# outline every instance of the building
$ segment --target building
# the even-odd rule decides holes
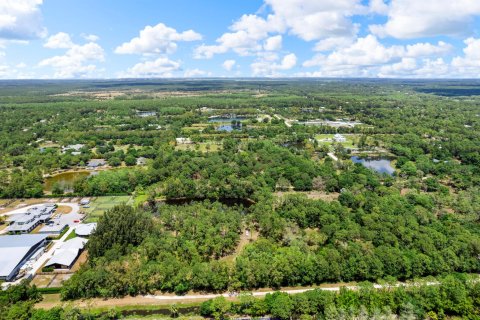
[[[24,265],[31,259],[37,260],[40,255],[47,242],[46,235],[34,234],[36,235],[10,235],[0,236],[0,280],[9,281],[13,281],[22,267]]]
[[[61,234],[68,226],[68,225],[69,224],[57,222],[59,223],[51,223],[47,224],[41,228],[38,232],[40,234],[44,234],[48,235],[57,236]]]
[[[62,153],[65,153],[70,150],[77,153],[80,153],[80,150],[86,145],[82,144],[75,144],[73,145],[69,145],[62,147]]]
[[[95,168],[99,167],[107,165],[106,164],[106,160],[102,159],[92,159],[88,162],[87,167],[90,168]]]
[[[136,159],[136,165],[138,166],[142,166],[146,165],[147,161],[148,160],[144,157],[140,157]]]
[[[345,137],[343,135],[339,134],[335,134],[333,140],[336,142],[345,142],[347,141]]]
[[[153,111],[137,111],[137,116],[144,118],[149,117],[153,117],[157,115],[157,112]]]
[[[177,145],[186,144],[192,144],[192,142],[190,138],[179,137],[181,138],[176,138],[176,141]]]
[[[7,232],[12,234],[23,233],[28,233],[35,229],[39,224],[47,222],[52,216],[55,210],[56,206],[53,204],[44,204],[46,205],[41,205],[30,208],[26,212],[13,215],[7,219],[8,226],[6,230]]]
[[[97,223],[90,223],[86,224],[80,224],[75,230],[75,232],[77,236],[86,237],[90,236],[95,230],[97,226]]]
[[[76,237],[64,242],[59,249],[55,251],[52,257],[45,265],[45,267],[52,267],[56,269],[71,269],[71,268],[83,250],[88,240],[80,237]]]

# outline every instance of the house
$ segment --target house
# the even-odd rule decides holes
[[[192,144],[192,142],[190,138],[179,137],[181,138],[176,138],[176,141],[177,145],[186,144]]]
[[[72,145],[69,145],[62,147],[62,153],[66,153],[67,151],[80,152],[80,150],[86,145],[82,144],[76,144]]]
[[[157,112],[153,111],[137,111],[137,116],[144,118],[147,117],[152,117],[157,115]]]
[[[95,168],[99,167],[107,165],[106,164],[106,160],[102,159],[92,159],[87,163],[87,167],[92,169]]]
[[[56,269],[71,269],[71,268],[83,250],[88,240],[80,237],[76,237],[66,241],[62,244],[60,248],[55,251],[53,255],[50,259],[45,265],[45,267],[52,267]]]
[[[76,235],[82,237],[87,237],[91,235],[95,230],[97,226],[97,223],[90,223],[86,224],[80,224],[75,230]]]
[[[26,212],[13,215],[7,219],[8,226],[6,229],[7,232],[11,234],[24,233],[28,233],[35,229],[39,224],[44,223],[49,220],[52,216],[55,210],[56,206],[53,204],[48,204],[46,205],[36,206],[29,209]]]
[[[333,141],[341,143],[341,142],[345,142],[347,141],[345,137],[343,135],[339,134],[335,134],[333,138]]]
[[[36,235],[8,235],[0,236],[0,280],[9,281],[13,281],[22,267],[24,265],[31,259],[37,259],[42,253],[47,241],[47,236],[35,234]]]
[[[138,166],[142,166],[146,165],[147,161],[148,160],[144,157],[140,157],[136,159],[136,165]]]

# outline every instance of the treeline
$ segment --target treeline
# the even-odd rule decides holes
[[[350,319],[442,319],[453,317],[460,317],[464,319],[477,319],[480,315],[480,284],[476,281],[469,281],[463,276],[458,277],[450,276],[430,285],[421,283],[404,287],[397,287],[376,289],[369,283],[360,284],[358,291],[341,288],[338,293],[319,289],[308,291],[304,293],[291,295],[282,292],[268,293],[264,299],[256,298],[249,294],[240,294],[238,301],[231,302],[222,297],[216,298],[203,303],[200,309],[201,315],[218,319],[243,316],[255,317],[270,316],[276,319],[317,319],[321,320]]]

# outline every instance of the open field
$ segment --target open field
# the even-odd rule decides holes
[[[193,151],[195,150],[203,152],[216,152],[222,149],[222,145],[218,143],[210,142],[200,142],[202,143],[184,144],[176,145],[175,150],[187,151],[188,150]]]
[[[93,199],[89,204],[90,208],[84,208],[82,209],[87,215],[86,223],[98,221],[98,218],[104,214],[104,212],[114,207],[115,206],[123,203],[132,204],[132,196],[107,196],[105,197],[98,197]]]

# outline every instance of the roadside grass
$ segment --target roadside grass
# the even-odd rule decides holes
[[[77,237],[75,230],[74,230],[66,237],[65,241],[72,239],[76,237]]]
[[[93,222],[97,222],[100,217],[108,210],[112,208],[117,205],[124,203],[132,205],[134,200],[131,196],[107,196],[105,197],[98,197],[92,200],[89,204],[90,208],[81,209],[88,215],[85,221],[87,223]]]

